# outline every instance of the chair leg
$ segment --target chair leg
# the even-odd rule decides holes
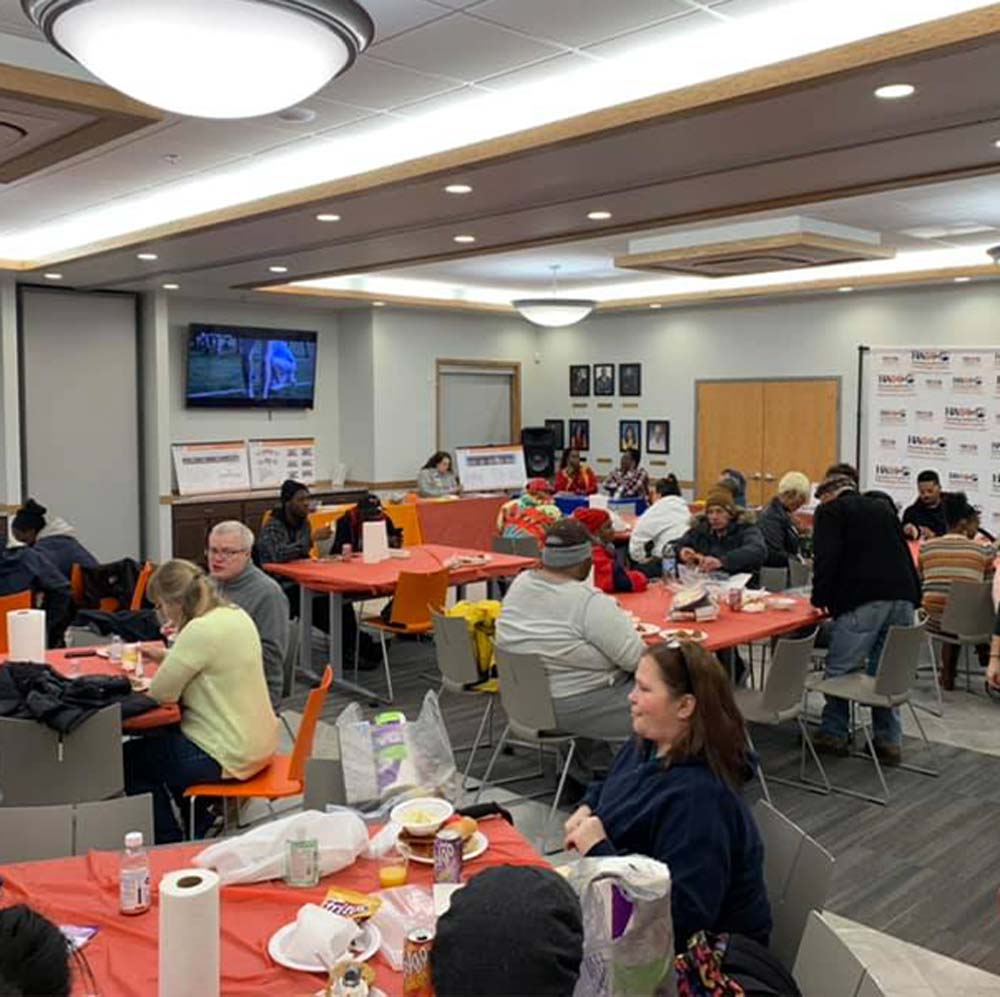
[[[962,649],[965,657],[965,666],[966,692],[971,694],[971,668],[972,648],[972,644],[965,644]]]
[[[542,854],[551,854],[545,850],[550,826],[558,808],[576,748],[576,741],[572,739],[569,743],[569,748],[553,800],[542,833],[540,842]]]
[[[481,742],[485,727],[489,721],[493,710],[493,699],[489,696],[486,709],[483,714],[463,773],[461,787],[463,793],[469,791],[468,780],[473,762]]]
[[[389,701],[391,703],[393,700],[393,692],[388,652],[384,631],[380,629],[379,631],[381,647]]]
[[[195,795],[190,797],[189,818],[189,825],[188,829],[189,835],[189,840],[194,841],[195,839],[195,807],[196,799]]]
[[[759,754],[752,739],[748,726],[745,726],[745,738],[750,752],[757,757],[757,776],[760,782],[762,791],[765,799],[768,804],[772,803],[770,792],[763,772],[763,768]]]
[[[493,752],[474,799],[475,804],[479,802],[483,790],[488,783],[494,767],[497,760],[510,732],[510,727],[508,723],[505,728]]]
[[[800,728],[802,739],[802,749],[800,765],[800,773],[801,781],[805,783],[805,752],[807,747],[823,781],[823,794],[829,794],[831,790],[831,785],[825,769],[808,733],[808,726],[801,714],[797,719]]]
[[[938,657],[935,643],[928,634],[927,643],[931,660],[931,670],[934,684],[936,701],[937,705],[936,709],[922,704],[915,704],[916,708],[920,709],[939,717],[943,717],[943,700],[938,663]]]
[[[898,767],[921,774],[936,777],[940,776],[940,766],[935,748],[932,742],[928,739],[913,703],[909,700],[907,703],[925,746],[930,752],[934,765],[933,769],[902,762]]]

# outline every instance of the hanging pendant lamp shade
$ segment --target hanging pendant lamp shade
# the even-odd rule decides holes
[[[583,320],[595,309],[597,302],[590,299],[578,299],[562,298],[558,296],[558,281],[559,265],[552,265],[552,297],[513,300],[511,304],[526,320],[538,326],[554,328],[570,326]]]

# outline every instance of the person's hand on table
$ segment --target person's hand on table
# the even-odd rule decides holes
[[[564,844],[566,849],[574,848],[582,855],[586,855],[596,845],[607,838],[603,823],[599,817],[591,815],[584,818],[572,831],[566,835]]]
[[[919,538],[922,540],[927,540],[932,539],[935,535],[931,529],[927,527],[921,527],[919,533]]]
[[[679,558],[682,563],[690,565],[691,564],[697,563],[700,555],[693,549],[685,546],[679,553]]]
[[[144,643],[141,647],[142,655],[146,658],[153,662],[158,663],[162,662],[169,650],[163,644],[155,643]]]
[[[718,558],[710,556],[702,557],[698,565],[698,570],[703,573],[707,573],[722,570],[722,563]]]
[[[315,530],[312,534],[312,538],[314,542],[319,542],[327,540],[331,538],[333,534],[332,527],[328,525]]]
[[[912,524],[905,524],[903,527],[903,532],[907,539],[912,540],[916,540],[920,538],[920,533],[916,526]]]
[[[592,814],[591,808],[585,804],[581,804],[566,821],[564,825],[564,835],[568,836],[588,817]]]

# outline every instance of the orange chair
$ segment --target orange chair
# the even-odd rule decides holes
[[[445,604],[449,582],[449,572],[445,569],[431,573],[400,572],[392,604],[392,613],[388,623],[378,616],[364,617],[359,621],[358,640],[361,628],[372,630],[379,634],[385,672],[389,701],[394,700],[386,639],[386,634],[420,635],[429,633],[433,631],[432,611],[442,611]],[[358,643],[355,649],[355,682],[357,682]]]
[[[303,794],[305,766],[312,754],[315,731],[319,716],[325,704],[332,682],[332,669],[327,665],[319,686],[309,693],[291,755],[275,755],[266,769],[247,780],[233,780],[195,785],[185,790],[184,796],[190,799],[190,829],[193,837],[195,800],[200,797],[250,799],[261,798],[271,801]]]
[[[70,583],[73,599],[77,606],[81,606],[84,598],[84,582],[82,566],[75,562],[71,567]]]
[[[146,561],[143,566],[138,577],[132,596],[129,609],[132,611],[137,611],[141,610],[149,580],[155,569],[155,567],[152,562]]]
[[[8,613],[17,610],[31,609],[33,605],[33,597],[30,589],[13,594],[0,597],[0,636],[0,653],[5,655],[9,652],[8,632],[6,618]]]

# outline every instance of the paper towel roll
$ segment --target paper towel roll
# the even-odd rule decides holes
[[[159,889],[159,997],[218,997],[220,990],[220,970],[219,877],[214,871],[203,869],[182,869],[167,874],[161,879]]]
[[[11,611],[7,615],[9,658],[15,661],[26,661],[45,663],[46,640],[46,613],[41,610],[29,609]]]
[[[362,523],[362,543],[363,563],[378,563],[388,558],[388,543],[386,525],[384,520]]]

